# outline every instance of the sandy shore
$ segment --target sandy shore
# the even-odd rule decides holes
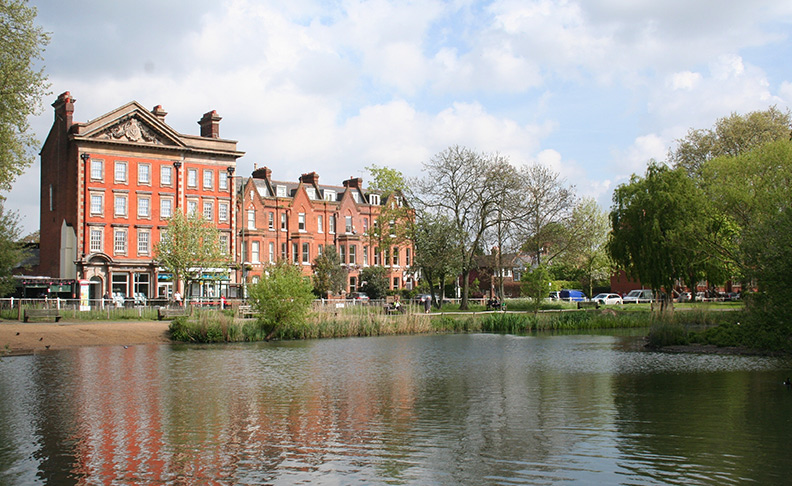
[[[11,355],[32,354],[43,351],[84,346],[127,345],[171,342],[168,336],[169,321],[72,322],[46,323],[22,323],[18,321],[0,321],[0,355]]]

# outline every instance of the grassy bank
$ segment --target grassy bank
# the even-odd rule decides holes
[[[647,310],[623,310],[546,312],[536,315],[529,313],[501,313],[479,314],[465,313],[385,315],[377,308],[360,306],[343,309],[314,312],[306,322],[297,327],[276,329],[273,338],[280,340],[330,338],[428,333],[463,332],[488,332],[522,334],[535,331],[564,330],[568,331],[631,328],[648,328],[668,324],[685,329],[732,322],[740,312],[686,311],[661,318]],[[272,331],[272,327],[256,320],[238,320],[228,313],[220,313],[216,311],[200,311],[191,316],[176,319],[170,326],[173,340],[188,342],[226,342],[261,341]]]

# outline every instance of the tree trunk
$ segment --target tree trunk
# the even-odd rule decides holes
[[[469,288],[469,280],[470,270],[465,268],[462,273],[463,282],[462,283],[462,296],[460,306],[460,310],[468,310],[469,306],[469,300],[468,296]]]

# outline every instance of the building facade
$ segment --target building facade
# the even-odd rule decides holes
[[[52,277],[77,279],[90,282],[90,299],[97,299],[109,292],[127,297],[168,297],[174,289],[172,280],[156,266],[152,250],[166,228],[166,220],[175,210],[200,211],[221,230],[221,240],[230,251],[234,246],[235,194],[232,176],[242,152],[237,151],[237,142],[219,138],[219,117],[215,111],[207,112],[199,121],[201,135],[186,135],[177,132],[165,123],[166,112],[159,105],[150,111],[134,101],[86,123],[73,123],[75,99],[66,91],[53,104],[55,119],[41,152],[41,186],[40,219],[41,251],[39,274]],[[233,277],[233,272],[228,271],[229,282]]]
[[[379,220],[382,213],[397,214],[412,221],[414,212],[404,206],[404,199],[399,194],[387,197],[375,191],[365,191],[361,178],[349,178],[340,186],[322,185],[316,172],[303,174],[297,182],[273,181],[271,169],[265,167],[254,170],[252,177],[240,180],[237,259],[241,262],[238,279],[253,282],[260,278],[268,265],[278,260],[288,260],[301,267],[305,276],[312,273],[311,264],[327,247],[335,247],[343,266],[348,272],[346,292],[356,292],[361,284],[360,273],[366,266],[381,266],[386,268],[390,290],[411,288],[415,283],[413,269],[414,249],[411,240],[373,230],[381,226]],[[385,208],[403,208],[402,212],[387,212]]]

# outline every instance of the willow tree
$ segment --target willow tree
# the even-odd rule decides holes
[[[167,228],[162,232],[160,240],[154,247],[154,255],[158,264],[167,271],[173,274],[174,283],[177,287],[182,280],[187,284],[196,280],[209,269],[228,268],[231,262],[228,248],[221,248],[219,230],[199,213],[193,212],[187,217],[180,211],[175,211],[171,217],[167,219]]]
[[[701,235],[705,233],[708,222],[702,215],[703,193],[684,170],[670,168],[652,161],[648,167],[644,177],[633,175],[629,183],[620,185],[614,192],[612,209],[610,215],[612,230],[608,245],[609,254],[615,263],[629,274],[651,287],[656,295],[663,295],[664,290],[668,302],[677,279],[704,277],[705,264],[700,259],[707,252]]]

